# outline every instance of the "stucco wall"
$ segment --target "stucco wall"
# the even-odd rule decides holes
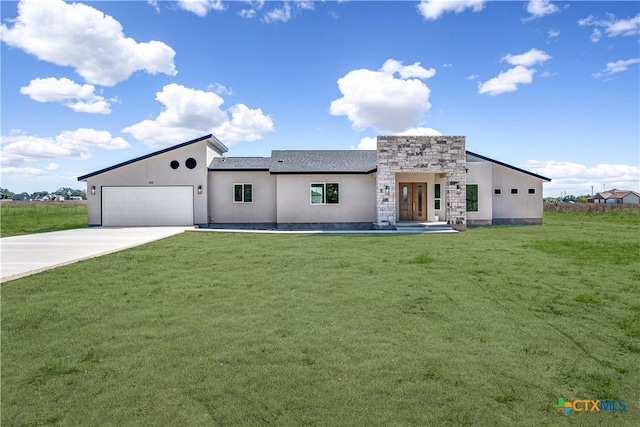
[[[511,220],[509,221],[517,219],[521,219],[525,222],[532,223],[541,222],[543,214],[543,180],[534,177],[508,168],[497,164],[491,164],[492,168],[492,182],[493,214],[494,222],[500,223],[500,220]],[[493,194],[493,190],[499,187],[502,191],[502,195],[497,195]],[[518,189],[518,195],[511,194],[511,189]],[[529,194],[528,189],[534,189],[535,194]]]
[[[314,175],[282,174],[277,176],[277,223],[338,223],[361,222],[375,222],[375,174],[330,174]],[[311,205],[310,190],[311,183],[336,183],[340,184],[339,190],[340,194],[339,204]]]
[[[193,186],[194,196],[194,224],[207,223],[207,144],[206,140],[174,150],[147,158],[92,177],[87,179],[88,221],[89,225],[100,225],[102,206],[101,190],[103,186],[155,186],[188,185]],[[188,169],[185,165],[185,161],[189,158],[194,158],[197,162],[195,169]],[[178,169],[172,169],[169,164],[173,160],[179,161]],[[197,193],[198,186],[202,186],[202,194]],[[91,189],[95,185],[95,194],[91,194]]]
[[[216,171],[209,173],[209,210],[210,222],[219,223],[276,223],[276,177],[267,171]],[[234,184],[252,184],[252,203],[234,203]]]
[[[492,220],[493,210],[492,185],[492,164],[488,162],[467,162],[467,180],[466,185],[478,184],[478,212],[473,212],[467,211],[467,220],[470,225],[476,224],[481,225],[490,225]]]

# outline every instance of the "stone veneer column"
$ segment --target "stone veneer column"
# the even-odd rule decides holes
[[[396,174],[400,172],[414,172],[447,173],[446,182],[443,189],[444,193],[445,213],[447,223],[457,230],[466,230],[466,149],[464,136],[378,136],[377,141],[377,175],[376,180],[377,224],[378,228],[394,228],[397,218]],[[389,195],[385,191],[388,186]]]

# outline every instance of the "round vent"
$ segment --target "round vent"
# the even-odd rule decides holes
[[[197,161],[193,158],[188,158],[185,163],[186,167],[190,169],[194,169],[196,167],[197,163]]]
[[[177,169],[179,166],[179,162],[176,160],[174,160],[170,162],[170,167],[173,169]]]

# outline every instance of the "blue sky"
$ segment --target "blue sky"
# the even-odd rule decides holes
[[[374,149],[377,134],[466,135],[468,150],[553,178],[545,187],[545,196],[589,194],[613,187],[640,191],[640,3],[636,1],[485,1],[481,0],[344,2],[276,1],[89,1],[73,3],[57,0],[0,1],[2,186],[14,192],[53,191],[61,187],[84,188],[78,176],[213,132],[229,149],[228,156],[269,156],[271,149]]]

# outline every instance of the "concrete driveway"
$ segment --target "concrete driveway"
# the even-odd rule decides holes
[[[0,282],[8,281],[56,267],[118,251],[181,233],[194,227],[159,227],[115,228],[87,228],[10,237],[0,239]]]

